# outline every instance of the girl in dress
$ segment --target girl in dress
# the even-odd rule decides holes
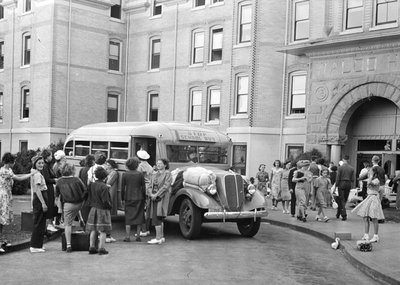
[[[284,214],[289,214],[289,205],[291,198],[291,194],[289,190],[289,183],[288,179],[291,165],[291,161],[286,161],[284,164],[285,169],[281,172],[280,171],[281,179],[280,189],[281,189],[280,195],[282,199],[282,203],[283,211]]]
[[[324,209],[327,209],[326,198],[327,193],[329,193],[329,189],[331,189],[331,182],[329,178],[328,179],[329,171],[327,168],[321,170],[321,176],[315,179],[313,185],[315,189],[316,197],[316,204],[319,208],[316,218],[317,221],[323,221],[328,223],[329,219],[326,215]],[[323,218],[321,218],[321,213],[322,215]]]
[[[365,233],[362,240],[368,240],[371,242],[379,242],[378,232],[379,228],[378,220],[383,220],[384,216],[381,205],[381,202],[379,198],[379,189],[380,183],[378,177],[378,167],[373,167],[369,174],[367,182],[367,198],[365,199],[352,210],[352,212],[362,217],[364,221],[365,227]],[[370,241],[369,238],[370,219],[371,217],[374,229],[374,234],[372,239]]]
[[[272,207],[273,211],[277,206],[278,202],[278,197],[280,193],[281,189],[281,175],[283,171],[283,169],[281,166],[281,161],[279,160],[275,160],[273,166],[271,170],[271,189],[272,203]]]
[[[266,197],[269,195],[268,190],[267,191],[268,187],[269,177],[268,172],[265,171],[266,165],[261,163],[258,169],[260,171],[257,173],[255,178],[257,179],[257,189],[261,191]]]

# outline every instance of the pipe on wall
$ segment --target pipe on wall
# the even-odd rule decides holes
[[[69,13],[68,34],[68,49],[67,54],[68,52],[67,59],[67,72],[66,101],[66,123],[65,136],[67,137],[69,133],[69,114],[70,84],[70,74],[71,66],[70,68],[71,60],[71,40],[72,12],[72,0],[69,0]]]

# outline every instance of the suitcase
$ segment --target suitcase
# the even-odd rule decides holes
[[[73,232],[71,235],[71,243],[72,251],[88,251],[90,246],[90,233],[82,232]],[[67,246],[66,244],[65,231],[64,233],[63,231],[61,241],[62,239],[62,250],[65,251]],[[95,247],[98,248],[98,240],[96,237],[96,240]]]

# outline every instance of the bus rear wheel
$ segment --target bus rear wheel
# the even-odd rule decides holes
[[[179,216],[179,223],[182,235],[187,239],[196,239],[200,235],[202,222],[202,212],[190,199],[186,198],[182,202],[180,207]]]
[[[243,219],[238,221],[237,224],[238,229],[242,236],[247,237],[252,237],[258,233],[260,226],[261,222],[261,218],[256,218],[256,220],[252,219],[254,218],[251,218],[247,219]]]

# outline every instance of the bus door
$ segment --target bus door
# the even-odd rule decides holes
[[[132,140],[133,151],[132,152],[135,156],[138,150],[142,149],[146,151],[147,151],[150,156],[149,160],[148,158],[148,163],[153,167],[156,163],[157,155],[156,157],[157,151],[156,146],[156,140],[155,138],[137,137],[133,137]]]

